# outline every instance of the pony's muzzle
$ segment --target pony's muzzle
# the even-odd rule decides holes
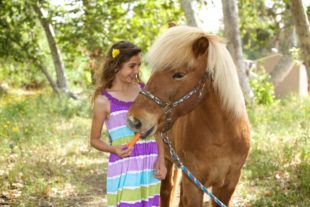
[[[142,125],[141,121],[138,119],[134,117],[130,116],[128,117],[127,118],[127,123],[128,127],[132,129],[133,130],[137,130],[141,129]]]

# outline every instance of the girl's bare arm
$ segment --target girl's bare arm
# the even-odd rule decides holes
[[[158,149],[158,157],[159,161],[164,163],[164,145],[163,141],[160,136],[160,134],[155,134],[155,138],[157,143]]]
[[[129,156],[132,150],[130,149],[124,149],[124,146],[111,146],[102,140],[101,141],[101,136],[103,125],[109,114],[109,102],[106,97],[100,95],[96,97],[94,104],[93,111],[93,115],[91,129],[90,140],[90,144],[95,148],[101,151],[105,152],[114,153],[120,156],[121,157],[125,157]]]
[[[158,159],[155,167],[157,171],[155,174],[155,177],[159,179],[165,179],[167,173],[167,169],[165,164],[164,149],[164,143],[162,139],[159,134],[155,134],[155,138],[157,143],[158,149]]]

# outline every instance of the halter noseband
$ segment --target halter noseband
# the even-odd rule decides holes
[[[203,94],[203,90],[206,82],[209,79],[213,80],[212,76],[209,72],[205,72],[202,79],[199,81],[198,85],[186,94],[179,99],[175,101],[171,102],[165,102],[150,92],[146,90],[141,90],[140,93],[148,98],[160,106],[163,111],[165,115],[165,120],[164,127],[162,131],[162,132],[166,132],[169,131],[172,126],[172,111],[175,107],[189,99],[190,97],[199,92],[198,98],[198,102],[200,102]]]

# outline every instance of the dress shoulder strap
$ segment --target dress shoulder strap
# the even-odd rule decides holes
[[[143,82],[140,82],[139,84],[141,89],[144,89],[145,85]]]

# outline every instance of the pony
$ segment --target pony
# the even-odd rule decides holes
[[[205,187],[212,187],[212,193],[227,206],[238,183],[242,168],[247,158],[250,146],[250,129],[243,95],[239,83],[235,65],[223,40],[216,36],[205,32],[200,28],[185,26],[176,26],[166,30],[154,42],[147,55],[147,60],[152,68],[151,76],[145,86],[129,110],[127,117],[127,123],[129,127],[143,136],[155,135],[163,131],[170,140],[182,162]],[[203,193],[187,176],[182,176],[180,187],[180,207],[198,207],[203,205]],[[169,148],[165,146],[165,159],[168,172],[166,177],[161,184],[161,206],[165,207],[172,206],[175,189],[175,172],[169,152]],[[211,206],[218,206],[215,202],[211,201]]]

